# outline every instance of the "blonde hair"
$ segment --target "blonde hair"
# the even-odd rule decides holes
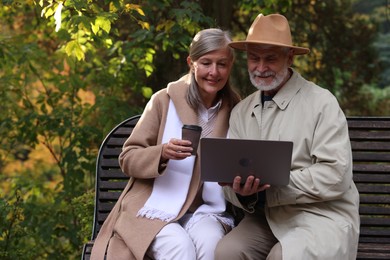
[[[231,42],[231,38],[229,32],[220,29],[214,28],[209,29],[205,29],[198,32],[193,39],[189,49],[189,56],[192,61],[196,61],[203,56],[208,53],[216,50],[225,49],[225,48],[229,50],[230,57],[233,63],[234,57],[234,50],[227,45]],[[187,94],[187,101],[191,107],[197,110],[199,105],[202,101],[199,92],[197,82],[196,83],[194,72],[190,71],[190,77],[189,90]],[[241,99],[237,92],[233,90],[228,79],[225,86],[217,93],[219,97],[225,96],[228,98],[229,104],[232,108]]]

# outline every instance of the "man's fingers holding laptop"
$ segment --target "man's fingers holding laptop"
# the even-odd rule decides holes
[[[248,196],[264,190],[270,187],[270,185],[268,184],[260,184],[260,179],[253,176],[248,176],[248,177],[243,185],[242,183],[242,179],[240,176],[236,176],[232,185],[232,187],[234,191],[242,196]]]

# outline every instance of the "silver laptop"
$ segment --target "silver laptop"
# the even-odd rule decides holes
[[[280,186],[289,184],[293,143],[288,141],[277,141],[259,140],[237,139],[215,138],[202,138],[200,141],[200,160],[202,181],[208,181],[232,183],[235,176],[242,176],[242,181],[245,182],[246,178],[250,175],[260,178],[260,183]]]

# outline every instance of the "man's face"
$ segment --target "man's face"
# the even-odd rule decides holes
[[[289,73],[288,74],[288,69],[292,63],[293,54],[292,51],[287,50],[281,47],[264,47],[256,45],[249,45],[247,51],[247,58],[248,68],[250,79],[253,85],[260,90],[267,92],[277,89],[281,86],[287,81]]]

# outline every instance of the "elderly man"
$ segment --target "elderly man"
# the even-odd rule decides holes
[[[308,259],[356,259],[357,246],[359,234],[359,195],[352,178],[352,158],[346,119],[335,97],[328,91],[304,79],[292,66],[294,55],[301,55],[309,53],[309,49],[293,45],[288,20],[283,16],[275,13],[264,17],[261,13],[253,23],[245,40],[229,43],[232,48],[246,51],[248,69],[251,82],[258,90],[239,103],[231,113],[229,132],[229,138],[293,141],[293,151],[289,184],[285,186],[271,186],[252,176],[248,177],[241,185],[241,177],[237,176],[230,185],[224,187],[225,196],[231,203],[245,210],[245,215],[240,224],[220,241],[215,252],[215,259],[281,259],[285,260]]]

